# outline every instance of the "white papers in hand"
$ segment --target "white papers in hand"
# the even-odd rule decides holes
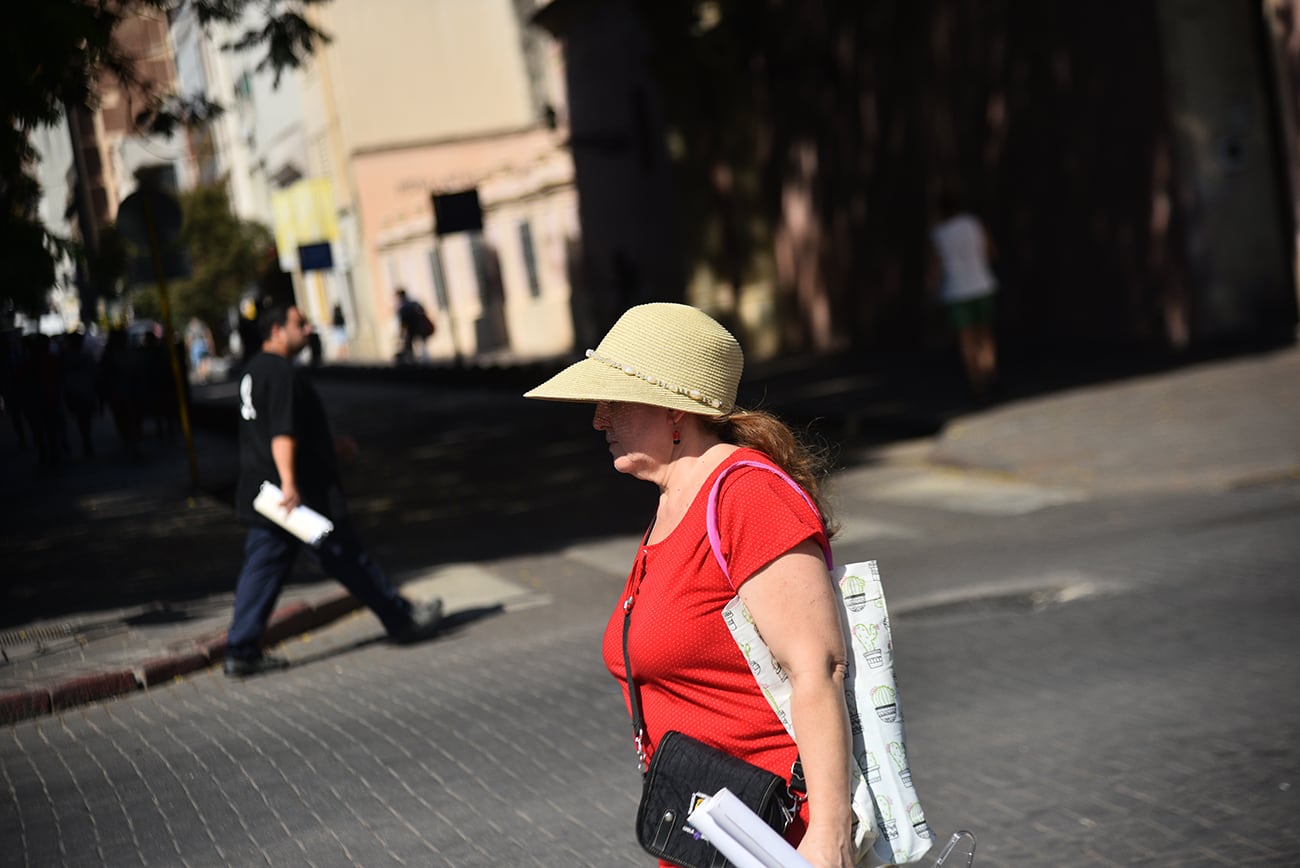
[[[723,788],[699,804],[689,815],[686,822],[738,868],[811,868],[810,864],[782,837],[727,789]]]
[[[263,481],[253,504],[256,511],[303,541],[314,546],[334,528],[332,522],[323,515],[305,506],[301,505],[287,512],[280,505],[284,496],[279,487],[267,481]]]

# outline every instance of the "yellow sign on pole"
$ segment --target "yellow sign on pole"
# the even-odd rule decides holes
[[[340,237],[331,180],[324,178],[302,179],[271,196],[275,236],[282,268],[287,271],[297,270],[297,253],[300,246],[325,242],[335,243]]]

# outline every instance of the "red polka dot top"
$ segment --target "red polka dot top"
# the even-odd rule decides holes
[[[722,553],[732,573],[729,581],[712,555],[706,531],[707,499],[717,477],[728,465],[741,460],[773,461],[757,450],[742,448],[727,457],[703,484],[678,526],[661,542],[640,547],[626,585],[604,633],[602,651],[606,667],[622,685],[626,703],[627,689],[622,647],[624,617],[622,601],[633,596],[627,652],[638,687],[650,755],[664,732],[675,729],[788,779],[798,749],[758,688],[747,662],[726,627],[720,612],[746,580],[773,560],[808,539],[826,543],[820,517],[789,484],[766,470],[740,467],[724,479],[719,495],[717,519]]]

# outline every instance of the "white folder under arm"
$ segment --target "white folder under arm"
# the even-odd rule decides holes
[[[279,487],[267,481],[263,481],[253,504],[256,511],[308,544],[315,546],[333,530],[334,526],[328,518],[312,509],[301,505],[288,512],[280,506],[284,496]]]

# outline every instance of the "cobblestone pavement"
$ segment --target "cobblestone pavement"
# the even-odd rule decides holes
[[[842,542],[841,558],[871,553],[881,561],[890,591],[914,776],[936,833],[968,827],[979,835],[978,865],[1288,865],[1300,859],[1297,788],[1300,778],[1300,662],[1296,649],[1299,484],[1282,482],[1217,493],[1102,496],[1006,516],[988,514],[988,492],[927,503],[874,500],[869,483],[897,476],[896,471],[863,469],[854,480],[868,489],[841,509],[847,524],[869,528]],[[8,865],[646,865],[630,840],[637,787],[620,700],[598,660],[598,640],[631,538],[580,543],[552,553],[509,557],[478,564],[500,580],[546,593],[518,611],[463,610],[438,640],[406,649],[388,646],[371,615],[358,615],[281,647],[297,664],[284,673],[235,684],[210,671],[140,694],[21,723],[0,732],[0,780],[12,807],[0,815]]]
[[[1043,404],[1031,415],[1015,405],[968,418],[939,439],[849,449],[833,487],[845,531],[835,546],[839,560],[878,559],[889,591],[912,768],[931,826],[941,838],[961,827],[979,835],[978,865],[1300,865],[1300,700],[1297,643],[1300,482],[1277,430],[1294,431],[1295,401],[1272,366],[1296,365],[1293,352],[1205,371],[1219,383],[1207,399],[1196,377],[1133,384],[1163,391],[1173,419],[1152,433],[1128,390],[1095,389]],[[630,832],[638,792],[625,711],[597,655],[599,639],[652,494],[611,471],[580,410],[544,405],[519,417],[476,414],[468,427],[447,423],[465,409],[431,400],[402,410],[415,436],[388,440],[380,407],[405,393],[352,385],[335,391],[368,450],[349,485],[370,547],[413,594],[442,593],[450,602],[446,630],[433,641],[407,648],[387,645],[373,616],[360,612],[280,645],[295,665],[284,672],[236,684],[210,669],[110,701],[88,704],[0,728],[0,865],[645,865]],[[197,585],[225,589],[230,527],[214,521],[145,528],[136,571],[142,601],[165,586],[169,540],[196,555]],[[21,564],[73,564],[72,536],[5,542]],[[974,465],[944,448],[999,447],[996,425],[1023,433],[1010,461]],[[1238,438],[1217,450],[1205,399],[1255,420],[1228,419]],[[1180,472],[1248,454],[1234,474]],[[1168,458],[1174,473],[1109,485]],[[1264,381],[1251,402],[1218,394]],[[1074,430],[1085,420],[1105,418],[1111,435]],[[1044,474],[1054,447],[1060,464],[1088,472]],[[538,434],[532,449],[519,449],[519,426]],[[1112,442],[1128,464],[1095,455]],[[26,604],[46,605],[37,588]]]

